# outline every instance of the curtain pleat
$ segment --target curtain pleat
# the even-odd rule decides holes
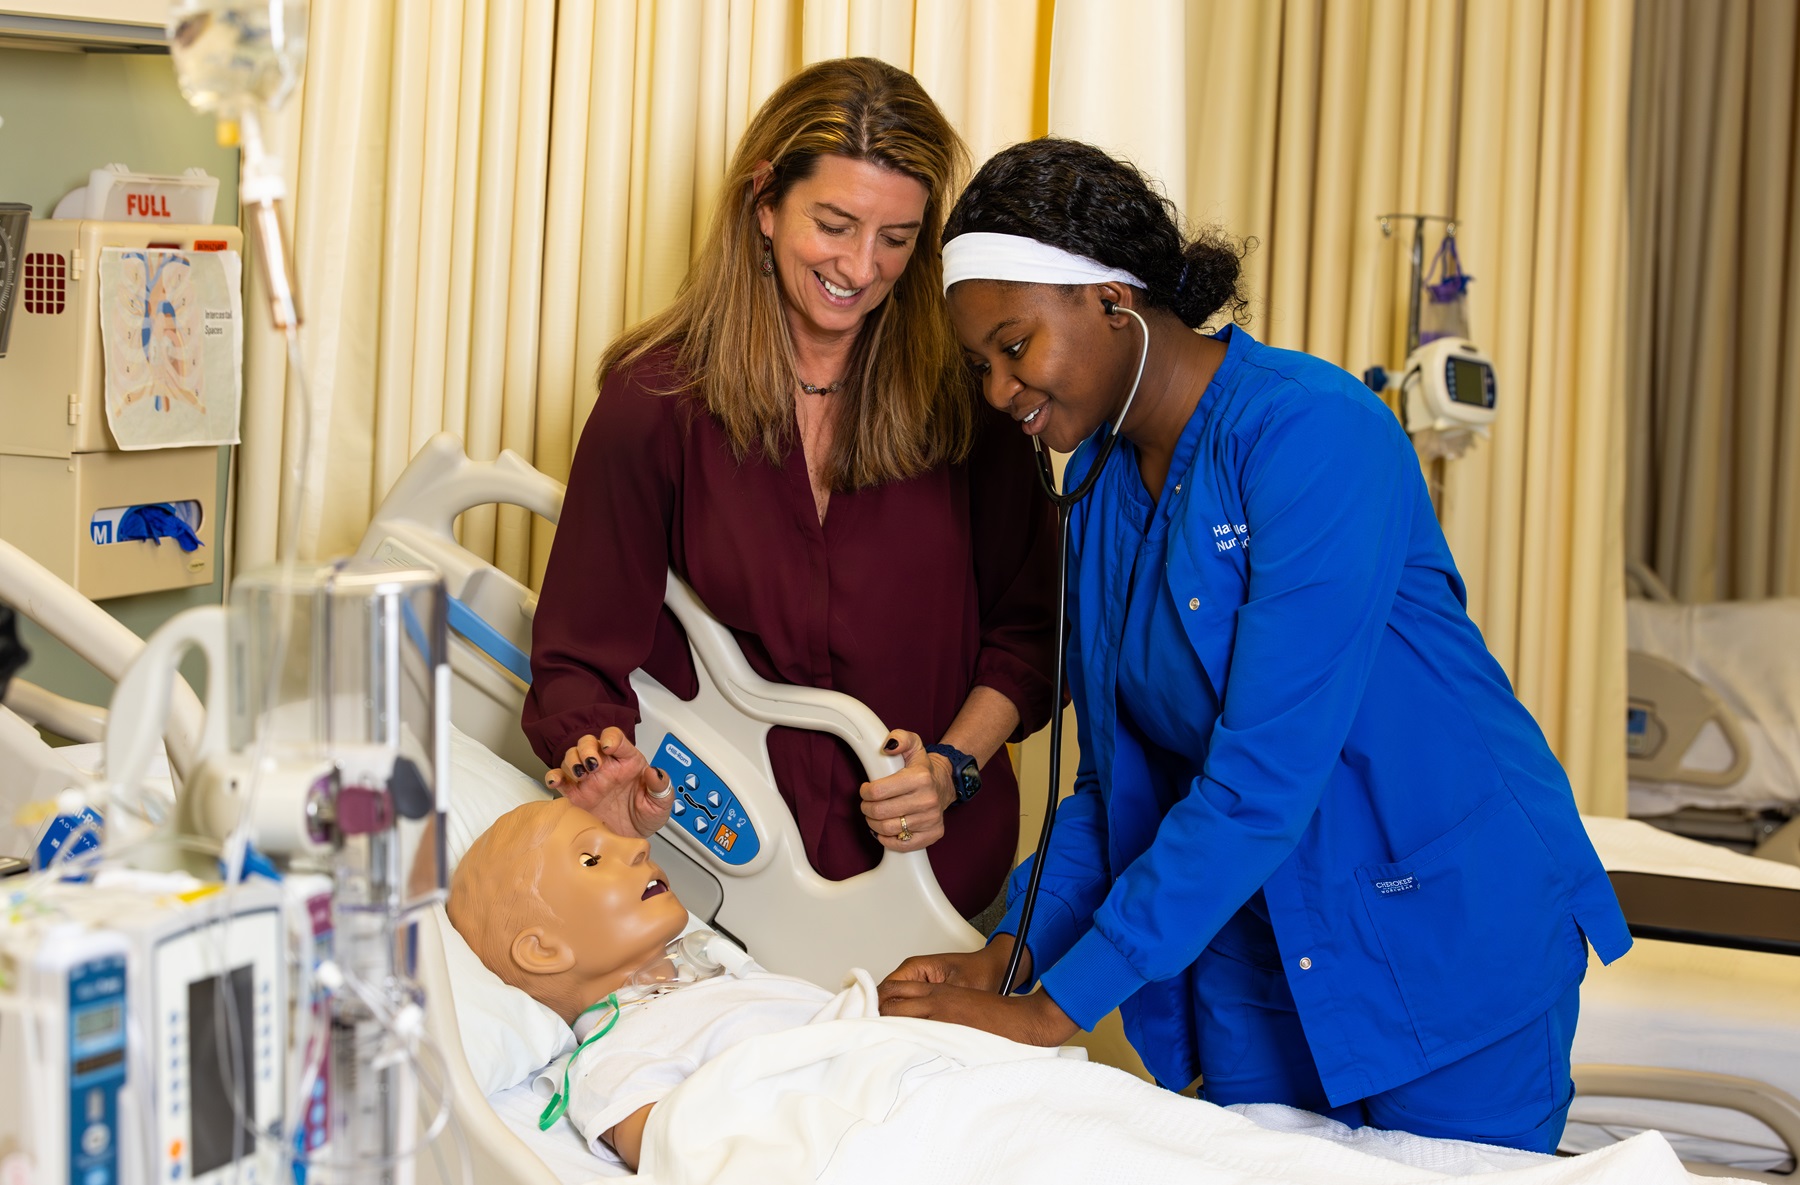
[[[1800,380],[1793,359],[1800,218],[1796,108],[1800,101],[1800,12],[1790,0],[1725,0],[1712,6],[1670,0],[1639,0],[1631,123],[1632,288],[1627,373],[1629,436],[1628,544],[1632,558],[1646,562],[1684,600],[1749,599],[1800,594],[1796,531],[1800,525]]]
[[[557,9],[543,236],[547,244],[582,244],[589,109],[594,87],[595,5],[577,0],[560,0]],[[584,375],[578,352],[579,301],[581,282],[581,250],[546,249],[543,261],[540,332],[537,360],[533,461],[540,469],[563,476],[569,472],[573,448],[574,394]],[[540,584],[553,532],[548,522],[535,519],[530,526],[531,585]]]

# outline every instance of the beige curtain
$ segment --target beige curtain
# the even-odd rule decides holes
[[[1800,334],[1800,148],[1796,140],[1796,107],[1800,100],[1800,8],[1791,0],[1638,0],[1631,121],[1631,283],[1627,375],[1630,435],[1627,534],[1629,554],[1657,571],[1681,599],[1699,601],[1800,595],[1800,364],[1793,346]]]
[[[615,333],[666,303],[679,284],[714,203],[731,149],[762,99],[805,62],[848,54],[876,55],[917,73],[980,154],[1044,130],[1043,0],[601,0],[313,0],[308,82],[277,128],[287,145],[299,276],[309,319],[303,338],[316,439],[312,467],[302,474],[300,408],[281,342],[265,329],[251,335],[239,523],[241,566],[267,563],[276,553],[284,507],[297,518],[299,554],[320,557],[349,551],[405,462],[433,432],[456,431],[478,459],[511,447],[551,474],[566,476],[574,443],[594,401],[594,363]],[[518,510],[484,508],[464,516],[462,541],[515,575],[536,581],[549,551],[551,528]]]
[[[353,549],[373,509],[418,446],[439,429],[458,432],[477,456],[492,456],[503,446],[532,451],[541,313],[552,61],[557,10],[553,0],[387,0],[319,0],[311,6],[311,52],[306,83],[278,126],[294,181],[293,240],[306,325],[302,340],[312,416],[306,425],[280,341],[257,320],[248,344],[244,444],[240,457],[239,567],[265,563],[275,555],[286,510],[298,527],[293,543],[303,557],[337,555]],[[464,539],[517,572],[527,556],[523,532],[498,530],[492,509],[466,516]],[[318,442],[302,471],[303,428]]]
[[[1568,770],[1585,811],[1625,814],[1625,755],[1618,731],[1626,709],[1623,612],[1624,334],[1627,251],[1626,146],[1633,11],[1629,0],[1472,2],[1467,6],[1457,191],[1465,263],[1478,280],[1471,331],[1494,355],[1506,402],[1489,443],[1449,468],[1443,497],[1445,527],[1469,587],[1475,617]]]

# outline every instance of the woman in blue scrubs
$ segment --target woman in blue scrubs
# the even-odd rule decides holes
[[[1019,984],[1041,992],[999,997],[1029,863],[1014,872],[1011,912],[984,952],[910,959],[883,986],[883,1012],[961,1022],[1041,1045],[1059,1043],[1120,1008],[1129,1039],[1159,1081],[1221,1104],[1275,1102],[1381,1127],[1553,1152],[1572,1097],[1569,1056],[1589,942],[1609,962],[1631,945],[1620,910],[1578,817],[1567,777],[1465,611],[1465,594],[1407,436],[1391,411],[1345,371],[1307,355],[1260,345],[1236,323],[1204,336],[1200,324],[1241,312],[1237,253],[1216,239],[1183,240],[1173,209],[1132,166],[1075,141],[1037,140],[1002,151],[979,171],[948,220],[945,257],[950,313],[987,398],[1050,449],[1073,450],[1064,488],[1080,482],[1126,399],[1147,338],[1142,377],[1115,448],[1071,523],[1068,672],[1082,754],[1074,793],[1061,803]]]

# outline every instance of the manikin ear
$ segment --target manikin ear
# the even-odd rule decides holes
[[[513,962],[521,971],[534,975],[553,975],[567,971],[575,965],[575,954],[571,947],[541,927],[533,926],[516,935],[509,949]]]

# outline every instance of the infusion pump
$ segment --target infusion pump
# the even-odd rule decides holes
[[[1457,337],[1442,337],[1418,347],[1407,360],[1401,381],[1407,432],[1471,430],[1484,434],[1495,415],[1497,388],[1493,362],[1470,341]]]
[[[42,888],[31,905],[38,918],[0,926],[0,1089],[0,1181],[52,1185],[209,1185],[226,1181],[273,1185],[286,1158],[267,1134],[278,1129],[283,1100],[287,1020],[283,892],[274,884],[250,880],[228,891],[215,884],[174,892],[145,891],[144,886],[59,884]]]

